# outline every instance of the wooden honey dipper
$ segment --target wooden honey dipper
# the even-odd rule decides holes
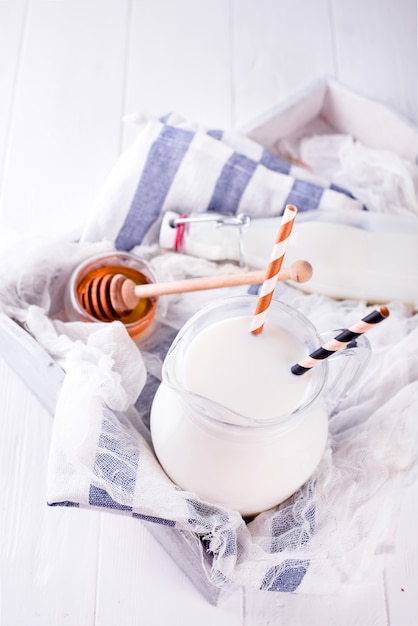
[[[151,298],[159,296],[226,287],[262,283],[265,277],[265,270],[233,274],[214,275],[168,282],[140,284],[136,285],[134,281],[121,274],[107,274],[100,278],[95,278],[87,283],[81,297],[82,304],[89,314],[103,321],[112,321],[126,315],[133,311],[141,298]],[[312,266],[305,260],[294,261],[288,268],[281,269],[277,276],[278,281],[292,280],[298,283],[304,283],[312,277]]]

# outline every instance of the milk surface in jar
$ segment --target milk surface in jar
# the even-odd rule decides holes
[[[289,497],[306,481],[316,468],[324,452],[328,431],[328,414],[319,393],[323,385],[323,371],[310,372],[302,376],[292,375],[290,367],[307,353],[304,332],[312,333],[300,320],[289,320],[290,332],[286,327],[287,317],[292,315],[277,301],[272,307],[262,333],[254,336],[250,331],[252,315],[235,315],[196,325],[195,331],[180,338],[180,351],[176,343],[172,354],[168,354],[164,367],[168,370],[154,400],[151,416],[151,434],[157,457],[169,477],[182,488],[195,493],[202,498],[238,511],[245,515],[252,515],[272,507]],[[274,309],[280,309],[285,318],[275,319]],[[255,302],[251,298],[250,311]]]
[[[205,329],[194,338],[188,349],[185,364],[185,376],[188,390],[214,401],[246,417],[260,421],[273,419],[279,415],[285,415],[294,410],[301,403],[309,391],[310,376],[294,376],[289,369],[300,357],[302,350],[299,342],[284,330],[273,324],[266,324],[261,334],[253,335],[250,331],[251,317],[237,317],[218,322]]]

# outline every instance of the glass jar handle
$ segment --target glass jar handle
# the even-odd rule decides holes
[[[365,335],[360,335],[345,347],[337,351],[327,359],[328,363],[328,377],[325,392],[325,398],[330,410],[335,409],[342,400],[346,397],[361,375],[367,364],[371,356],[371,348],[370,343]],[[323,343],[328,342],[338,334],[343,329],[337,329],[320,335]]]

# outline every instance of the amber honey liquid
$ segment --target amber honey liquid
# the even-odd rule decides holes
[[[124,266],[109,265],[87,271],[85,275],[81,276],[76,286],[76,295],[79,302],[83,309],[86,310],[83,301],[86,296],[88,286],[93,279],[109,275],[121,274],[130,279],[137,285],[146,284],[150,282],[146,276],[135,269]],[[156,302],[156,298],[140,298],[134,309],[130,312],[117,318],[126,325],[136,325],[130,334],[133,336],[140,334],[151,321],[155,314]]]

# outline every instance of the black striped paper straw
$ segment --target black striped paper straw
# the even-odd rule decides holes
[[[329,357],[337,351],[345,347],[356,338],[372,328],[377,324],[385,319],[389,316],[389,309],[385,306],[380,306],[379,309],[372,312],[353,325],[348,328],[343,330],[333,339],[314,351],[309,355],[291,367],[292,373],[296,375],[304,374],[321,361]]]

